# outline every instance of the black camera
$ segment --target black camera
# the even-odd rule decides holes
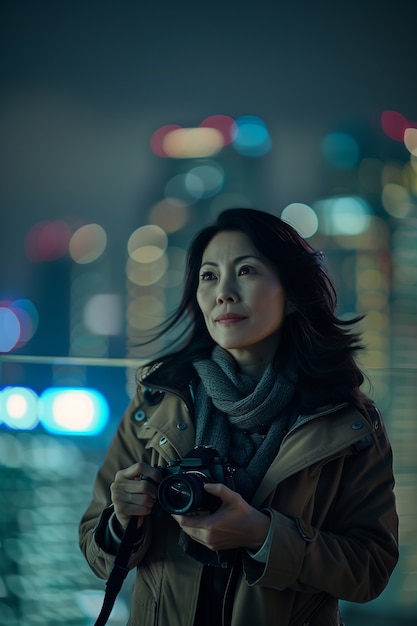
[[[181,515],[201,511],[215,512],[221,504],[220,498],[213,496],[205,491],[204,487],[205,483],[223,483],[232,488],[233,470],[223,457],[221,457],[215,449],[210,447],[196,447],[180,461],[172,462],[165,467],[159,467],[163,477],[158,487],[158,502],[162,509],[168,513]]]

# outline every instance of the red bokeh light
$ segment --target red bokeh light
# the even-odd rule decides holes
[[[29,259],[34,262],[47,261],[52,261],[62,257],[67,253],[70,239],[72,235],[71,229],[65,221],[61,220],[54,221],[42,221],[38,222],[31,227],[26,236],[24,245],[26,254]]]
[[[182,128],[180,125],[170,124],[172,125],[166,125],[161,127],[154,132],[151,138],[150,143],[151,150],[158,156],[166,158],[170,157],[166,153],[163,146],[166,135],[172,131]]]
[[[392,139],[399,142],[404,142],[404,134],[406,129],[413,126],[413,123],[409,122],[402,114],[396,111],[392,110],[387,110],[382,112],[381,117],[381,122],[382,128],[386,135]]]
[[[226,115],[213,115],[205,119],[200,123],[200,127],[204,127],[213,128],[217,130],[222,133],[224,145],[229,145],[233,140],[233,135],[236,124],[235,120],[231,117]]]

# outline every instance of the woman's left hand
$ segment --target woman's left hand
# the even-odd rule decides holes
[[[270,522],[269,516],[259,511],[247,503],[239,494],[220,483],[209,483],[205,485],[206,491],[222,500],[222,504],[218,510],[212,514],[200,513],[196,515],[171,515],[189,537],[214,551],[225,549],[248,548],[256,551],[263,545],[268,533]]]

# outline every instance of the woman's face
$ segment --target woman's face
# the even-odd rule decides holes
[[[241,370],[251,375],[259,375],[272,360],[278,346],[279,332],[286,312],[286,297],[276,271],[271,264],[257,249],[247,235],[239,231],[223,231],[214,236],[207,246],[203,254],[197,291],[197,300],[204,317],[209,334],[216,343],[231,353],[239,365]]]

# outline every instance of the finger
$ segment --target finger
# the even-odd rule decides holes
[[[181,528],[205,529],[207,526],[207,519],[212,518],[212,514],[201,514],[196,515],[192,514],[186,515],[181,515],[171,514],[172,518],[175,519]]]
[[[123,491],[119,493],[118,491],[112,492],[112,499],[115,509],[116,515],[120,516],[121,515],[125,517],[133,515],[138,516],[142,516],[149,515],[151,512],[155,503],[155,498],[146,494],[140,494],[130,493]]]
[[[124,469],[118,471],[115,476],[115,482],[127,480],[140,480],[144,476],[148,476],[153,482],[159,483],[161,479],[161,473],[159,469],[148,464],[143,462],[138,462]]]
[[[147,504],[153,504],[157,497],[157,488],[150,483],[143,481],[128,481],[122,482],[118,481],[111,484],[110,488],[112,500],[113,502],[117,501],[137,504],[143,502]]]
[[[230,504],[236,501],[242,497],[236,492],[232,490],[225,485],[221,483],[205,483],[204,488],[208,493],[221,499],[224,504]]]
[[[141,479],[149,480],[149,482],[157,484],[161,482],[162,478],[162,474],[159,468],[143,463],[139,463],[139,467],[141,468]]]
[[[140,479],[142,472],[142,463],[136,463],[126,468],[118,471],[115,476],[115,482],[130,480]]]

